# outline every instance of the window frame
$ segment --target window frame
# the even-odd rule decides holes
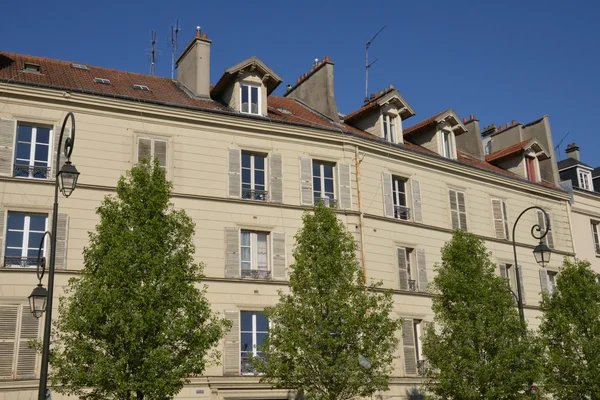
[[[160,137],[145,135],[137,135],[135,142],[136,146],[136,152],[135,163],[138,163],[140,160],[140,140],[150,140],[150,162],[153,163],[154,159],[158,158],[155,153],[155,143],[158,141],[165,143],[165,167],[160,166],[168,173],[169,169],[170,156],[169,155],[170,144],[168,138]]]
[[[266,352],[259,351],[257,344],[257,334],[263,334],[269,335],[270,322],[266,316],[260,311],[250,310],[241,310],[239,318],[240,318],[239,332],[240,336],[240,375],[255,375],[257,371],[250,371],[246,372],[242,371],[242,367],[244,359],[243,357],[243,353],[247,353],[245,354],[251,353],[253,357],[258,357],[260,353],[264,354]],[[242,314],[251,314],[252,318],[252,331],[242,330],[242,321],[243,319]],[[252,336],[252,346],[251,350],[242,350],[242,342],[243,344],[242,335],[245,333],[250,333]],[[258,331],[257,326],[257,314],[261,314],[265,318],[267,322],[267,331]]]
[[[424,360],[423,355],[422,345],[423,325],[423,320],[419,319],[413,319],[413,334],[415,346],[415,354],[417,366]]]
[[[4,258],[1,265],[5,268],[37,268],[37,259],[36,263],[29,265],[28,261],[29,257],[28,254],[30,250],[39,250],[39,243],[36,243],[34,247],[30,247],[29,236],[32,233],[44,234],[48,230],[49,216],[48,214],[32,212],[18,211],[12,211],[8,210],[6,214],[6,227],[3,233],[5,240],[3,252]],[[24,215],[23,230],[11,229],[9,227],[8,221],[10,214],[20,214]],[[45,218],[44,230],[42,231],[31,230],[31,215],[46,217]],[[22,232],[22,241],[20,247],[10,246],[8,244],[8,237],[9,231],[18,232]],[[7,266],[6,257],[19,257],[27,260],[25,267],[22,262],[17,265],[11,264]],[[8,250],[14,250],[21,249],[21,256],[7,256]],[[47,240],[45,237],[42,249],[42,257],[47,257]],[[31,258],[37,258],[37,251],[35,256]]]
[[[329,198],[329,206],[335,207],[337,203],[336,180],[337,164],[331,162],[313,159],[311,167],[311,172],[313,183],[313,197],[315,205],[319,200]],[[332,183],[332,192],[327,192],[325,189],[325,183],[326,179],[331,179]],[[331,166],[331,178],[325,176],[325,166],[327,165]],[[318,193],[315,187],[314,182],[315,178],[319,178],[320,182],[320,190]],[[319,164],[319,175],[314,175],[315,164]],[[328,197],[326,193],[331,193],[332,197]]]
[[[261,200],[266,201],[268,198],[268,189],[269,191],[268,182],[268,154],[264,154],[259,152],[247,151],[242,150],[240,156],[240,183],[241,197],[242,199]],[[263,185],[264,187],[262,196],[256,193],[256,172],[262,170],[257,170],[255,165],[256,163],[256,157],[263,157]],[[250,171],[250,188],[248,189],[243,187],[244,185],[249,183],[244,182],[244,176],[243,171],[246,169]],[[250,167],[248,168],[244,167],[244,155],[250,156]],[[250,196],[245,198],[244,194],[244,190],[250,190]]]
[[[262,97],[262,86],[257,84],[244,82],[240,84],[240,112],[245,114],[256,115],[262,115],[262,103],[261,105]],[[257,88],[257,112],[255,113],[252,112],[252,106],[251,108],[253,98],[252,95],[252,88]],[[248,102],[248,111],[243,111],[243,96],[245,87],[247,88]]]
[[[592,220],[591,222],[592,236],[595,254],[600,257],[600,222]]]
[[[441,140],[442,152],[442,156],[448,158],[453,159],[452,140],[452,132],[446,129],[442,129],[441,132]]]
[[[540,182],[540,177],[539,166],[537,158],[535,155],[531,155],[527,154],[529,155],[525,155],[525,170],[527,179],[532,182]]]
[[[272,272],[271,268],[272,268],[270,260],[271,252],[271,247],[270,242],[271,236],[270,232],[264,231],[259,231],[247,229],[240,229],[240,277],[245,278],[250,277],[254,274],[259,278],[262,278],[259,272],[252,273],[252,271],[264,271],[265,275],[264,278],[270,277]],[[259,256],[258,250],[259,238],[260,235],[264,235],[266,251],[266,268],[259,268],[259,264],[258,260]],[[243,260],[243,248],[250,248],[250,260]],[[250,245],[244,245],[242,239],[244,234],[250,234]],[[244,268],[241,266],[245,263],[250,263],[250,268]],[[243,271],[250,271],[249,276],[244,276]]]
[[[546,270],[546,277],[548,286],[548,290],[549,294],[552,294],[556,289],[556,278],[558,274],[558,272],[550,270]]]
[[[505,266],[507,273],[507,278],[504,279],[508,279],[510,288],[514,295],[517,296],[517,290],[518,290],[517,286],[516,269],[515,264],[510,264],[506,263]]]
[[[402,220],[409,220],[411,219],[409,203],[409,190],[408,192],[409,179],[396,175],[392,175],[392,202],[394,209],[394,218]],[[408,210],[405,218],[402,217],[402,213],[396,211],[396,207],[403,207]],[[402,182],[404,187],[404,191],[402,192],[399,190],[398,183]],[[404,197],[404,204],[401,204],[401,195],[405,196]]]
[[[581,168],[577,168],[576,171],[577,171],[578,183],[579,188],[589,191],[594,191],[593,186],[591,172]]]
[[[29,179],[50,179],[53,159],[54,141],[54,126],[44,126],[44,124],[39,124],[17,121],[16,126],[16,130],[14,140],[14,147],[12,163],[12,176],[15,177]],[[32,175],[32,171],[28,172],[28,176],[15,176],[15,166],[18,165],[26,167],[30,169],[37,167],[46,167],[46,177],[38,178]],[[29,157],[27,164],[23,162],[19,164],[17,155],[18,151],[19,143],[29,143],[30,148]],[[36,162],[45,162],[43,161],[36,160],[35,156],[37,147],[37,144],[48,147],[47,162],[47,166],[39,165],[35,166]],[[19,142],[19,128],[22,126],[31,127],[31,137],[30,142]],[[38,128],[49,129],[48,140],[48,144],[44,143],[38,143],[37,138]]]
[[[393,143],[398,143],[398,136],[397,132],[398,130],[397,121],[398,115],[387,113],[382,113],[383,131],[383,138],[387,141]]]

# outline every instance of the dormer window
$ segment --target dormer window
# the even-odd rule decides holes
[[[527,179],[533,182],[538,182],[537,163],[537,158],[533,156],[526,156],[525,159],[525,164]]]
[[[258,86],[245,84],[241,84],[241,112],[251,114],[257,115],[261,115],[261,97],[260,99],[261,88]]]
[[[443,130],[442,133],[442,148],[443,154],[442,154],[444,157],[451,158],[451,135],[449,131]]]
[[[397,136],[396,131],[397,125],[397,116],[388,114],[383,114],[383,136],[385,140],[393,143],[397,143]]]
[[[590,191],[593,190],[591,172],[580,168],[577,169],[577,174],[578,178],[579,188]]]

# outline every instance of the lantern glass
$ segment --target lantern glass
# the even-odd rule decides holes
[[[32,292],[30,296],[28,297],[30,306],[30,310],[36,318],[40,318],[46,310],[47,298],[47,291],[40,283]]]
[[[534,247],[533,253],[537,263],[543,268],[547,265],[550,259],[551,251],[546,244],[541,241],[540,242],[535,248]]]
[[[69,197],[75,189],[77,184],[78,177],[80,173],[77,170],[74,165],[72,165],[70,161],[66,161],[61,169],[58,174],[58,178],[59,188],[61,192],[65,197]]]

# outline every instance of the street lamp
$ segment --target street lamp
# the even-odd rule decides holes
[[[41,240],[38,252],[37,273],[39,282],[37,286],[29,297],[30,309],[36,318],[40,318],[46,310],[45,318],[41,366],[38,396],[38,400],[45,400],[47,396],[47,387],[49,352],[52,318],[52,306],[57,238],[58,206],[58,196],[59,190],[66,198],[71,195],[76,186],[79,174],[76,168],[71,164],[70,159],[73,150],[75,138],[75,119],[73,113],[69,112],[64,119],[60,133],[56,158],[55,168],[56,174],[53,212],[51,232],[45,232]],[[43,288],[42,281],[46,267],[45,259],[41,257],[46,235],[50,235],[51,240],[50,259],[48,271],[48,289]],[[67,137],[64,143],[64,154],[67,162],[60,168],[61,151],[64,133],[69,117],[71,121],[71,128],[70,137]]]
[[[532,206],[520,212],[522,213],[517,218],[513,226],[512,237],[516,277],[517,289],[517,296],[520,319],[523,330],[525,332],[525,326],[524,310],[523,306],[519,267],[517,259],[517,254],[515,237],[516,227],[522,215],[532,209],[536,209],[540,211],[544,214],[545,228],[542,233],[542,227],[538,224],[534,225],[531,230],[531,235],[536,239],[540,240],[539,244],[534,248],[533,253],[537,263],[543,268],[548,264],[550,258],[551,252],[547,245],[543,242],[543,238],[547,235],[550,228],[550,221],[549,216],[545,210],[538,206]]]

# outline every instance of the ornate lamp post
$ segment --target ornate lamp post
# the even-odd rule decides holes
[[[43,235],[38,253],[38,268],[37,272],[39,281],[37,286],[29,297],[30,309],[35,317],[40,318],[46,311],[44,329],[42,359],[39,385],[38,400],[46,400],[48,369],[49,349],[52,319],[52,307],[55,265],[58,215],[58,196],[59,190],[66,197],[70,196],[76,186],[79,173],[69,160],[73,150],[75,135],[75,119],[73,113],[69,111],[63,122],[60,134],[55,166],[56,175],[55,184],[55,191],[51,232],[47,232]],[[46,234],[50,235],[51,243],[50,258],[48,272],[48,290],[44,288],[41,282],[45,272],[46,266],[45,260],[41,256]],[[70,137],[66,138],[64,145],[64,155],[67,160],[61,169],[60,158],[64,132],[69,118],[71,119],[71,130]]]

